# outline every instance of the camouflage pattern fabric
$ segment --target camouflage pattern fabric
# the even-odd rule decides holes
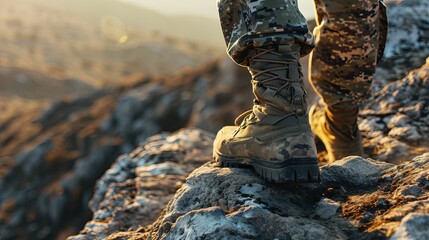
[[[290,44],[297,42],[301,44],[301,57],[309,54],[314,46],[314,41],[311,33],[308,29],[306,20],[298,9],[297,0],[217,0],[218,7],[221,25],[227,46],[227,52],[236,63],[244,66],[248,66],[248,50],[252,47],[260,47],[275,44]]]
[[[314,87],[328,105],[343,103],[358,104],[367,94],[373,78],[377,57],[380,57],[387,32],[385,10],[378,0],[315,0],[318,26],[315,30],[314,35],[309,32],[306,21],[298,8],[296,0],[218,0],[218,7],[221,24],[229,55],[236,63],[245,66],[249,65],[249,52],[252,48],[275,44],[278,45],[296,43],[301,45],[301,57],[310,53],[316,43],[317,47],[313,51],[311,61],[311,77]]]
[[[373,77],[377,60],[379,44],[379,4],[378,0],[355,0],[351,1],[323,0],[315,0],[317,16],[316,20],[318,25],[314,31],[316,47],[312,53],[310,64],[310,78],[316,90],[322,97],[329,107],[338,104],[350,104],[357,105],[364,99],[368,93]]]

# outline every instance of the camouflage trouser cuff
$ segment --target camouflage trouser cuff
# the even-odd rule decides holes
[[[238,64],[244,66],[250,66],[248,61],[252,54],[251,53],[252,48],[259,47],[264,47],[272,45],[293,45],[298,42],[300,45],[300,55],[303,56],[307,55],[313,50],[312,39],[308,39],[302,34],[278,33],[267,33],[269,34],[250,35],[246,35],[239,38],[235,43],[230,45],[227,50],[228,55]]]
[[[299,43],[301,46],[301,56],[305,56],[311,51],[314,46],[314,41],[311,33],[308,29],[306,20],[300,12],[298,8],[296,0],[259,0],[255,1],[243,0],[218,0],[218,7],[221,24],[227,48],[228,53],[233,60],[238,64],[247,66],[247,61],[249,52],[248,50],[254,47],[260,47],[273,44],[288,44]]]

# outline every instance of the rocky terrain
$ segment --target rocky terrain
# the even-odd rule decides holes
[[[383,80],[390,81],[400,79],[411,70],[418,68],[422,65],[422,59],[425,59],[429,54],[429,37],[428,33],[429,29],[428,12],[429,3],[427,1],[415,0],[385,0],[384,2],[387,6],[387,12],[389,23],[388,36],[388,40],[385,47],[383,57],[378,65],[376,76],[379,83]]]
[[[410,234],[423,231],[411,230],[427,223],[427,163],[429,148],[425,141],[429,128],[428,113],[429,63],[424,62],[429,53],[413,58],[413,66],[399,59],[429,50],[425,35],[429,28],[429,23],[417,18],[411,20],[407,11],[398,9],[427,9],[428,2],[411,0],[389,6],[389,14],[394,14],[388,36],[394,36],[395,31],[404,34],[418,26],[417,39],[419,44],[409,45],[406,52],[389,40],[387,50],[391,53],[379,67],[372,97],[363,108],[360,123],[364,136],[365,153],[371,158],[388,162],[384,163],[364,158],[349,158],[323,167],[321,185],[289,186],[270,185],[255,177],[250,169],[222,169],[210,163],[212,134],[224,125],[232,123],[235,116],[250,107],[252,97],[247,73],[227,61],[216,61],[194,70],[187,70],[175,75],[159,77],[139,77],[119,85],[98,90],[91,95],[59,100],[49,107],[37,106],[26,112],[0,117],[0,239],[63,239],[83,229],[74,239],[109,238],[113,239],[144,238],[180,238],[218,234],[228,239],[269,237],[276,238],[272,225],[285,225],[279,233],[291,238],[324,237],[381,238]],[[203,130],[189,129],[172,134],[152,135],[167,131],[171,132],[187,127],[197,127]],[[393,80],[389,69],[402,69]],[[249,223],[261,220],[259,228],[250,228]],[[222,219],[215,225],[206,224],[214,219]],[[300,225],[286,226],[295,221]]]
[[[379,160],[397,164],[407,159],[411,155],[415,155],[427,151],[429,145],[425,141],[426,137],[429,136],[429,107],[428,103],[429,99],[429,57],[423,66],[418,69],[411,71],[404,79],[392,82],[386,85],[377,92],[373,94],[360,115],[361,120],[358,126],[366,136],[364,142],[367,151]]]
[[[429,153],[421,155],[402,164],[397,165],[359,157],[348,157],[321,168],[321,184],[288,185],[268,183],[258,177],[249,169],[221,168],[215,163],[210,161],[213,135],[197,129],[187,129],[170,135],[166,134],[155,136],[149,139],[133,152],[120,158],[98,183],[94,197],[90,204],[94,214],[93,220],[87,223],[79,235],[67,239],[71,240],[94,239],[98,238],[107,239],[345,239],[422,239],[428,239],[429,209]],[[183,184],[192,167],[206,163],[191,173]],[[157,218],[168,199],[171,199],[159,218]]]

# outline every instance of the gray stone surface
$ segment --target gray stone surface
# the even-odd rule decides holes
[[[425,0],[385,0],[387,7],[387,12],[389,23],[388,37],[384,55],[375,74],[378,79],[391,80],[396,80],[404,77],[409,71],[419,67],[424,63],[426,57],[429,56],[429,38],[428,34],[429,28],[428,16],[429,2]]]
[[[345,185],[368,186],[376,184],[381,176],[383,171],[393,166],[393,164],[378,161],[370,159],[365,159],[361,157],[354,156],[350,156],[345,158],[341,160],[336,161],[329,165],[321,168],[321,175],[322,181],[332,184],[336,184],[337,183]]]
[[[413,156],[429,151],[429,147],[424,140],[429,134],[429,57],[427,62],[418,69],[412,71],[405,77],[401,80],[395,81],[386,85],[379,91],[373,94],[366,105],[364,105],[360,115],[359,127],[364,135],[364,147],[369,156],[380,160],[397,164]]]
[[[429,239],[429,212],[426,214],[420,214],[412,213],[403,218],[398,228],[395,232],[390,238],[390,240],[425,240]]]
[[[239,169],[219,168],[209,163],[194,171],[166,208],[165,214],[160,218],[158,231],[149,234],[148,238],[163,239],[196,239],[204,237],[211,239],[282,239],[288,236],[293,239],[344,239],[346,235],[344,229],[353,228],[344,221],[331,222],[311,217],[315,209],[315,205],[321,191],[318,184],[297,186],[279,185],[268,184],[256,176],[250,169]],[[168,224],[172,228],[165,230]],[[353,233],[359,235],[358,230]]]
[[[339,215],[338,213],[341,206],[341,204],[328,198],[323,198],[317,203],[315,211],[315,216],[317,216],[323,219],[329,219],[337,215]]]

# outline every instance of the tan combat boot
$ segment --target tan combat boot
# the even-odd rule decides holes
[[[249,70],[252,76],[252,86],[255,97],[253,109],[244,113],[236,119],[235,126],[228,126],[219,131],[215,140],[213,153],[214,157],[222,166],[231,167],[249,166],[253,167],[258,175],[269,181],[278,182],[314,182],[319,181],[319,169],[314,138],[308,120],[306,97],[306,93],[303,87],[303,76],[299,59],[299,45],[283,45],[272,49],[258,48],[254,49],[249,62]]]
[[[357,125],[357,119],[359,110],[359,106],[349,103],[342,103],[329,107],[320,101],[312,107],[310,111],[310,122],[314,133],[323,143],[328,153],[328,161],[331,162],[349,156],[363,156],[362,138]]]

